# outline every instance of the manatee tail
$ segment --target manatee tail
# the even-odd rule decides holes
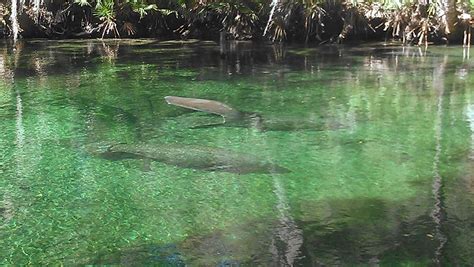
[[[239,111],[223,103],[217,101],[204,99],[190,98],[181,97],[175,96],[166,96],[165,99],[168,104],[199,111],[215,114],[223,116],[227,120],[234,120],[238,119],[242,117],[242,113]]]

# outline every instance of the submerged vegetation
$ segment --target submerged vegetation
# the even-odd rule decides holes
[[[471,16],[474,0],[442,0],[434,1],[418,0],[414,1],[398,0],[361,1],[325,0],[219,0],[58,0],[13,0],[8,3],[0,3],[0,36],[7,37],[12,36],[58,38],[128,38],[132,37],[187,38],[217,39],[221,36],[230,39],[259,39],[279,42],[284,41],[323,43],[330,42],[342,42],[353,39],[382,39],[395,38],[407,43],[425,44],[432,42],[462,41],[468,45],[470,38],[470,31],[474,24]]]
[[[17,42],[16,51],[5,45],[0,50],[0,147],[0,266],[97,265],[186,266],[217,266],[232,265],[255,266],[374,265],[473,266],[474,214],[474,90],[473,60],[463,58],[460,47],[431,47],[426,54],[421,47],[373,46],[354,47],[336,46],[302,48],[281,45],[263,46],[241,41],[230,47],[224,57],[220,55],[219,46],[211,42],[156,42],[148,40],[41,41]],[[168,105],[163,97],[172,94],[218,100],[241,111],[261,114],[264,123],[291,118],[325,123],[326,128],[256,131],[253,124],[197,127],[215,118]],[[253,155],[270,163],[256,167],[278,166],[289,170],[285,173],[254,173],[240,174],[197,167],[207,164],[205,156],[190,158],[194,155],[206,155],[213,151],[224,151],[232,157],[221,157],[250,170],[246,155]],[[202,148],[186,155],[182,162],[176,162],[182,146]],[[120,158],[103,158],[100,148]],[[117,146],[99,146],[96,154],[95,145],[121,143]],[[347,127],[333,129],[333,124]]]

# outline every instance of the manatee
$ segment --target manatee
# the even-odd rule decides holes
[[[87,150],[91,153],[110,160],[139,159],[157,161],[169,165],[186,168],[208,171],[220,171],[240,174],[259,173],[270,173],[274,174],[283,173],[289,173],[288,169],[279,166],[265,159],[255,155],[237,152],[231,150],[219,148],[203,146],[196,146],[177,144],[158,144],[138,143],[134,144],[102,142],[88,145]]]
[[[194,110],[222,116],[224,120],[221,124],[217,123],[209,125],[203,125],[203,127],[210,126],[216,126],[220,125],[225,126],[231,126],[253,128],[262,131],[281,131],[304,130],[314,130],[319,131],[331,129],[337,129],[344,128],[344,125],[335,121],[329,121],[319,118],[304,119],[297,117],[266,117],[254,112],[243,112],[218,101],[204,99],[180,97],[176,96],[166,96],[165,100],[168,104]]]

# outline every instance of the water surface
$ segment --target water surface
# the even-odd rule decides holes
[[[415,47],[376,45],[355,47],[329,46],[315,48],[274,46],[231,43],[221,46],[212,42],[100,41],[33,41],[20,42],[14,51],[9,43],[0,44],[0,211],[0,264],[14,265],[99,264],[193,266],[261,265],[298,266],[377,264],[474,265],[474,116],[474,63],[462,47],[429,47],[426,51]],[[175,145],[226,150],[231,160],[239,154],[253,155],[289,172],[239,173],[179,166],[134,158],[111,160],[90,152],[90,145],[105,143],[146,144],[166,148]],[[218,100],[245,112],[256,112],[268,120],[295,121],[278,129],[263,131],[251,125],[208,126],[221,119],[166,104],[163,98],[168,95],[203,98]],[[297,127],[309,121],[310,127]]]

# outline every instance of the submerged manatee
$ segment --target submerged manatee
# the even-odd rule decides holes
[[[221,171],[241,174],[256,173],[286,173],[290,171],[255,155],[237,152],[225,149],[219,148],[200,146],[195,146],[176,144],[153,144],[139,143],[135,144],[117,143],[98,143],[87,146],[89,152],[110,160],[137,159],[153,160],[178,167],[196,169],[207,171]]]
[[[245,112],[239,111],[223,103],[217,101],[204,99],[190,98],[174,96],[166,96],[165,100],[168,104],[185,108],[219,115],[224,118],[224,122],[220,123],[220,125],[252,128],[263,131],[281,131],[304,130],[316,130],[318,131],[330,129],[338,129],[347,127],[342,124],[335,121],[329,122],[322,119],[304,119],[297,117],[264,117],[257,113]],[[207,125],[210,126],[214,126],[217,124]]]

